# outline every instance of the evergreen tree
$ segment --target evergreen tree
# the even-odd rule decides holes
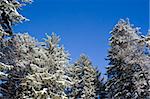
[[[24,35],[18,35],[12,36],[13,33],[12,28],[12,26],[25,20],[27,19],[21,15],[18,11],[20,10],[22,6],[27,5],[25,4],[32,2],[29,0],[0,0],[0,58],[1,68],[0,73],[1,71],[1,76],[2,76],[0,80],[2,83],[0,84],[0,88],[4,90],[0,90],[1,93],[3,98],[13,98],[13,95],[15,95],[15,91],[17,87],[19,80],[20,77],[23,77],[24,69],[22,69],[21,70],[20,65],[16,65],[19,63],[16,61],[19,61],[20,49],[21,46],[17,46],[17,44],[21,42],[15,40],[20,40],[15,38],[19,36],[21,36],[20,37]],[[4,38],[5,36],[9,36],[8,35],[12,37],[8,38]],[[5,68],[7,67],[11,67],[11,69]],[[8,74],[4,76],[6,77],[3,77],[5,73],[6,74]],[[25,43],[24,41],[23,43]]]
[[[0,84],[6,83],[3,81],[6,81],[9,75],[6,71],[8,71],[12,69],[14,67],[9,65],[8,65],[1,63],[0,64]],[[4,93],[2,92],[7,92],[7,90],[2,87],[0,87],[0,96],[1,98]]]
[[[146,99],[150,98],[150,94],[149,92],[150,88],[148,80],[148,76],[145,75],[149,72],[144,68],[148,67],[143,63],[146,61],[145,58],[145,54],[143,53],[145,48],[144,47],[144,42],[142,42],[142,37],[138,34],[140,33],[138,29],[139,28],[133,28],[133,27],[129,22],[129,21],[120,20],[118,23],[111,32],[112,37],[111,35],[110,41],[111,49],[110,47],[108,58],[110,62],[109,65],[110,65],[107,69],[108,80],[106,88],[108,98],[113,99],[132,99]]]
[[[12,25],[13,25],[20,22],[24,20],[26,20],[26,18],[21,15],[18,11],[19,9],[27,3],[32,2],[29,0],[0,0],[0,36],[1,40],[3,36],[4,37],[6,35],[12,35],[13,33],[12,29]]]
[[[71,65],[70,70],[69,72],[74,84],[75,85],[71,86],[71,90],[72,90],[69,97],[73,98],[74,99],[79,99],[77,98],[84,99],[93,99],[98,98],[98,95],[101,95],[100,98],[102,95],[102,92],[104,88],[102,79],[100,77],[100,72],[94,68],[90,60],[85,55],[81,55],[80,59],[72,66]]]
[[[66,75],[66,71],[65,68],[68,64],[69,59],[68,55],[69,55],[64,49],[63,47],[59,46],[59,42],[60,38],[53,33],[52,36],[47,36],[46,42],[44,47],[35,47],[31,49],[32,51],[30,59],[31,60],[29,65],[30,69],[30,71],[27,76],[23,79],[20,85],[19,89],[17,93],[17,98],[21,98],[26,99],[26,98],[39,99],[65,99],[67,98],[65,93],[64,90],[65,88],[71,84],[71,82],[70,78]]]
[[[5,65],[11,66],[13,68],[8,70],[1,70],[1,72],[6,73],[7,73],[8,76],[0,80],[3,82],[5,82],[6,83],[2,83],[0,86],[2,89],[6,89],[5,90],[1,90],[4,98],[9,97],[7,98],[12,98],[16,95],[16,91],[19,85],[22,78],[24,78],[29,71],[28,69],[31,61],[32,54],[30,50],[35,47],[36,47],[36,40],[35,40],[30,36],[27,34],[18,34],[8,39],[4,39],[0,41],[1,42],[0,53],[1,53],[0,58],[0,62]]]
[[[108,99],[150,99],[150,52],[150,35],[145,36],[141,36],[138,28],[134,28],[128,21],[120,20],[111,32],[110,45],[111,47],[109,51],[108,59],[110,62],[107,68],[107,72],[108,80],[105,86],[100,72],[93,66],[91,62],[86,55],[81,55],[80,59],[74,64],[69,64],[69,55],[67,51],[65,51],[64,47],[60,45],[60,38],[53,32],[51,36],[47,35],[47,39],[45,39],[45,42],[40,42],[35,39],[28,34],[13,34],[12,26],[25,20],[27,20],[24,16],[19,13],[20,8],[27,4],[32,2],[32,0],[0,0],[0,98],[5,99],[69,99],[93,99],[97,98],[104,99],[106,95]]]

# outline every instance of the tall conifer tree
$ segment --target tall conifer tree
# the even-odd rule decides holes
[[[31,60],[29,65],[30,69],[28,74],[22,81],[20,85],[20,87],[17,94],[19,98],[25,98],[40,99],[65,99],[67,98],[65,92],[64,93],[65,88],[71,85],[71,81],[69,77],[66,74],[65,76],[66,72],[65,68],[68,64],[69,55],[66,51],[65,52],[63,47],[59,46],[59,42],[60,38],[53,33],[52,36],[48,36],[47,35],[48,39],[46,39],[45,47],[35,47],[31,49],[32,51],[30,59]]]
[[[140,98],[148,99],[150,95],[149,94],[149,89],[148,76],[146,76],[147,72],[145,68],[146,68],[145,64],[142,63],[145,61],[146,61],[144,57],[145,57],[144,50],[144,43],[141,42],[142,38],[139,34],[140,33],[138,29],[139,28],[133,28],[129,22],[129,21],[120,20],[118,23],[111,32],[112,37],[111,35],[110,41],[111,49],[110,47],[108,58],[110,61],[109,65],[110,65],[107,69],[108,80],[106,88],[107,92],[108,98],[115,99],[117,98],[122,99],[126,99],[130,98],[137,99],[142,99]]]
[[[96,70],[93,66],[91,62],[88,58],[87,56],[83,55],[81,55],[80,59],[72,66],[70,68],[70,75],[72,78],[74,84],[71,89],[72,89],[72,94],[71,92],[70,96],[75,99],[79,98],[84,99],[94,99],[98,98],[99,94],[101,98],[103,90],[104,89],[103,82],[102,78],[100,78],[100,72]]]

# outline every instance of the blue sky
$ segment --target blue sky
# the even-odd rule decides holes
[[[105,59],[107,56],[107,52],[109,47],[108,44],[108,40],[110,36],[110,34],[109,33],[120,18],[129,18],[131,22],[132,23],[136,26],[141,28],[141,33],[146,34],[148,30],[150,20],[149,19],[149,0],[34,0],[34,2],[26,7],[24,7],[22,11],[21,11],[23,15],[27,17],[31,21],[16,25],[13,29],[17,32],[29,32],[29,34],[40,40],[41,39],[45,37],[45,33],[47,33],[51,34],[51,32],[55,32],[56,34],[60,35],[61,39],[61,44],[63,44],[64,45],[66,50],[68,50],[71,55],[72,60],[70,61],[72,62],[78,59],[81,53],[83,53],[87,54],[92,61],[94,65],[99,67],[100,71],[102,71],[102,74],[106,73],[105,66],[107,66],[107,62]]]

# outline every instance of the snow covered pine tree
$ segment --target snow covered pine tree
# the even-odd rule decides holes
[[[74,66],[69,67],[69,73],[71,74],[69,74],[72,79],[74,84],[71,89],[72,91],[69,95],[70,98],[73,99],[94,99],[98,98],[98,96],[102,98],[100,99],[103,99],[103,91],[104,89],[103,80],[104,79],[100,78],[100,72],[96,70],[93,66],[91,62],[88,58],[87,56],[83,55],[81,55],[80,59],[74,64],[72,65]]]
[[[54,99],[62,99],[66,98],[66,96],[64,92],[65,87],[66,87],[70,86],[72,82],[71,81],[69,77],[65,75],[66,71],[65,72],[65,68],[68,64],[69,59],[68,55],[69,55],[65,50],[64,52],[64,48],[59,46],[58,44],[60,39],[53,33],[51,37],[47,35],[48,39],[44,42],[39,42],[27,34],[17,34],[5,41],[2,48],[0,48],[2,53],[0,60],[2,63],[1,67],[4,68],[1,73],[1,80],[5,81],[5,83],[1,84],[1,93],[3,94],[2,98],[7,99],[24,99],[28,98],[37,99],[49,99],[47,98]],[[8,70],[8,69],[13,67],[13,69],[12,70]],[[2,73],[6,71],[7,70],[6,74]],[[7,64],[8,65],[3,65],[3,64]]]
[[[8,75],[9,76],[5,79],[0,79],[6,83],[1,84],[1,88],[4,89],[6,89],[2,92],[3,94],[3,98],[7,98],[6,97],[10,99],[14,97],[16,95],[16,91],[21,80],[21,79],[25,77],[25,76],[28,72],[27,70],[31,60],[29,60],[30,55],[31,53],[30,48],[35,47],[36,45],[35,40],[27,34],[17,34],[8,39],[4,39],[0,42],[2,42],[0,49],[1,54],[2,53],[0,58],[0,62],[2,62],[4,64],[13,66],[11,70],[4,71],[2,72],[6,72]]]
[[[59,46],[59,42],[60,38],[53,33],[51,37],[47,35],[46,43],[44,45],[46,46],[30,48],[32,52],[30,54],[30,58],[27,60],[31,60],[29,65],[30,69],[27,76],[23,79],[18,89],[19,89],[17,92],[16,98],[31,99],[65,99],[67,98],[65,93],[64,90],[66,87],[70,86],[72,82],[71,82],[70,78],[66,75],[65,68],[68,64],[69,59],[68,55],[69,55],[65,50],[64,52],[64,48]]]
[[[27,3],[31,2],[31,0],[0,0],[0,38],[4,37],[6,35],[12,35],[13,33],[12,29],[12,25],[16,25],[15,24],[20,22],[24,20],[26,20],[26,18],[22,16],[22,15],[18,13],[18,10]]]
[[[86,56],[81,56],[79,60],[72,66],[70,66],[69,61],[69,55],[59,43],[60,38],[53,33],[50,37],[47,34],[47,39],[43,42],[39,42],[29,35],[27,33],[23,34],[13,34],[12,26],[27,19],[17,12],[20,8],[28,3],[33,2],[30,0],[0,0],[0,94],[0,98],[5,99],[65,99],[69,98],[94,99],[100,97],[100,99],[104,99],[104,89],[105,87],[103,81],[100,77],[100,72],[94,68],[92,64]],[[150,36],[143,37],[139,35],[139,31],[137,28],[133,28],[128,21],[120,20],[111,33],[112,35],[110,40],[111,48],[108,57],[110,61],[110,65],[107,69],[108,80],[106,85],[107,99],[150,99],[150,66],[149,68],[150,60],[150,55],[144,50],[150,48]],[[69,92],[66,92],[66,88],[70,89]],[[11,36],[8,38],[6,37]]]
[[[150,99],[150,88],[147,75],[148,73],[147,66],[149,66],[149,58],[146,58],[146,55],[144,54],[145,44],[146,43],[142,42],[142,37],[138,34],[140,33],[138,29],[137,28],[133,28],[129,22],[129,21],[120,20],[113,30],[111,32],[112,37],[110,38],[110,42],[111,48],[109,51],[108,59],[110,60],[109,67],[107,67],[108,82],[107,83],[106,89],[108,98],[111,99]]]
[[[0,97],[4,95],[6,96],[8,97],[1,97],[5,99],[6,99],[11,96],[14,92],[16,83],[12,82],[10,83],[8,82],[13,80],[9,78],[12,76],[9,74],[11,69],[14,67],[15,63],[15,58],[16,60],[15,54],[16,56],[16,51],[15,46],[12,45],[15,43],[11,42],[11,38],[9,39],[3,38],[6,36],[11,36],[13,33],[12,29],[12,25],[16,25],[15,24],[20,22],[26,19],[22,16],[22,15],[18,13],[18,11],[21,7],[27,3],[32,2],[29,0],[0,0],[0,62],[1,66],[0,73],[1,78],[0,79],[1,84],[0,85],[0,93],[3,94],[3,95],[0,95]],[[5,86],[6,83],[10,84],[7,86]]]

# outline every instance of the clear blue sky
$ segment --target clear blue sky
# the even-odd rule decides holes
[[[48,33],[51,34],[51,32],[56,32],[61,38],[61,42],[65,47],[65,49],[69,51],[71,55],[72,60],[70,61],[74,61],[79,58],[80,54],[83,53],[87,54],[92,61],[94,65],[99,66],[100,72],[101,70],[103,75],[106,71],[104,66],[107,66],[107,61],[104,60],[107,56],[107,51],[109,47],[108,44],[108,40],[110,36],[110,34],[109,33],[120,18],[129,18],[132,24],[133,23],[136,27],[141,27],[141,31],[145,34],[147,33],[149,25],[149,13],[148,15],[149,9],[149,0],[34,0],[33,4],[23,8],[22,13],[25,16],[29,19],[30,19],[30,22],[26,22],[22,24],[20,24],[14,27],[15,31],[18,32],[29,32],[29,34],[35,37],[40,40],[40,39],[45,37],[44,33]]]

